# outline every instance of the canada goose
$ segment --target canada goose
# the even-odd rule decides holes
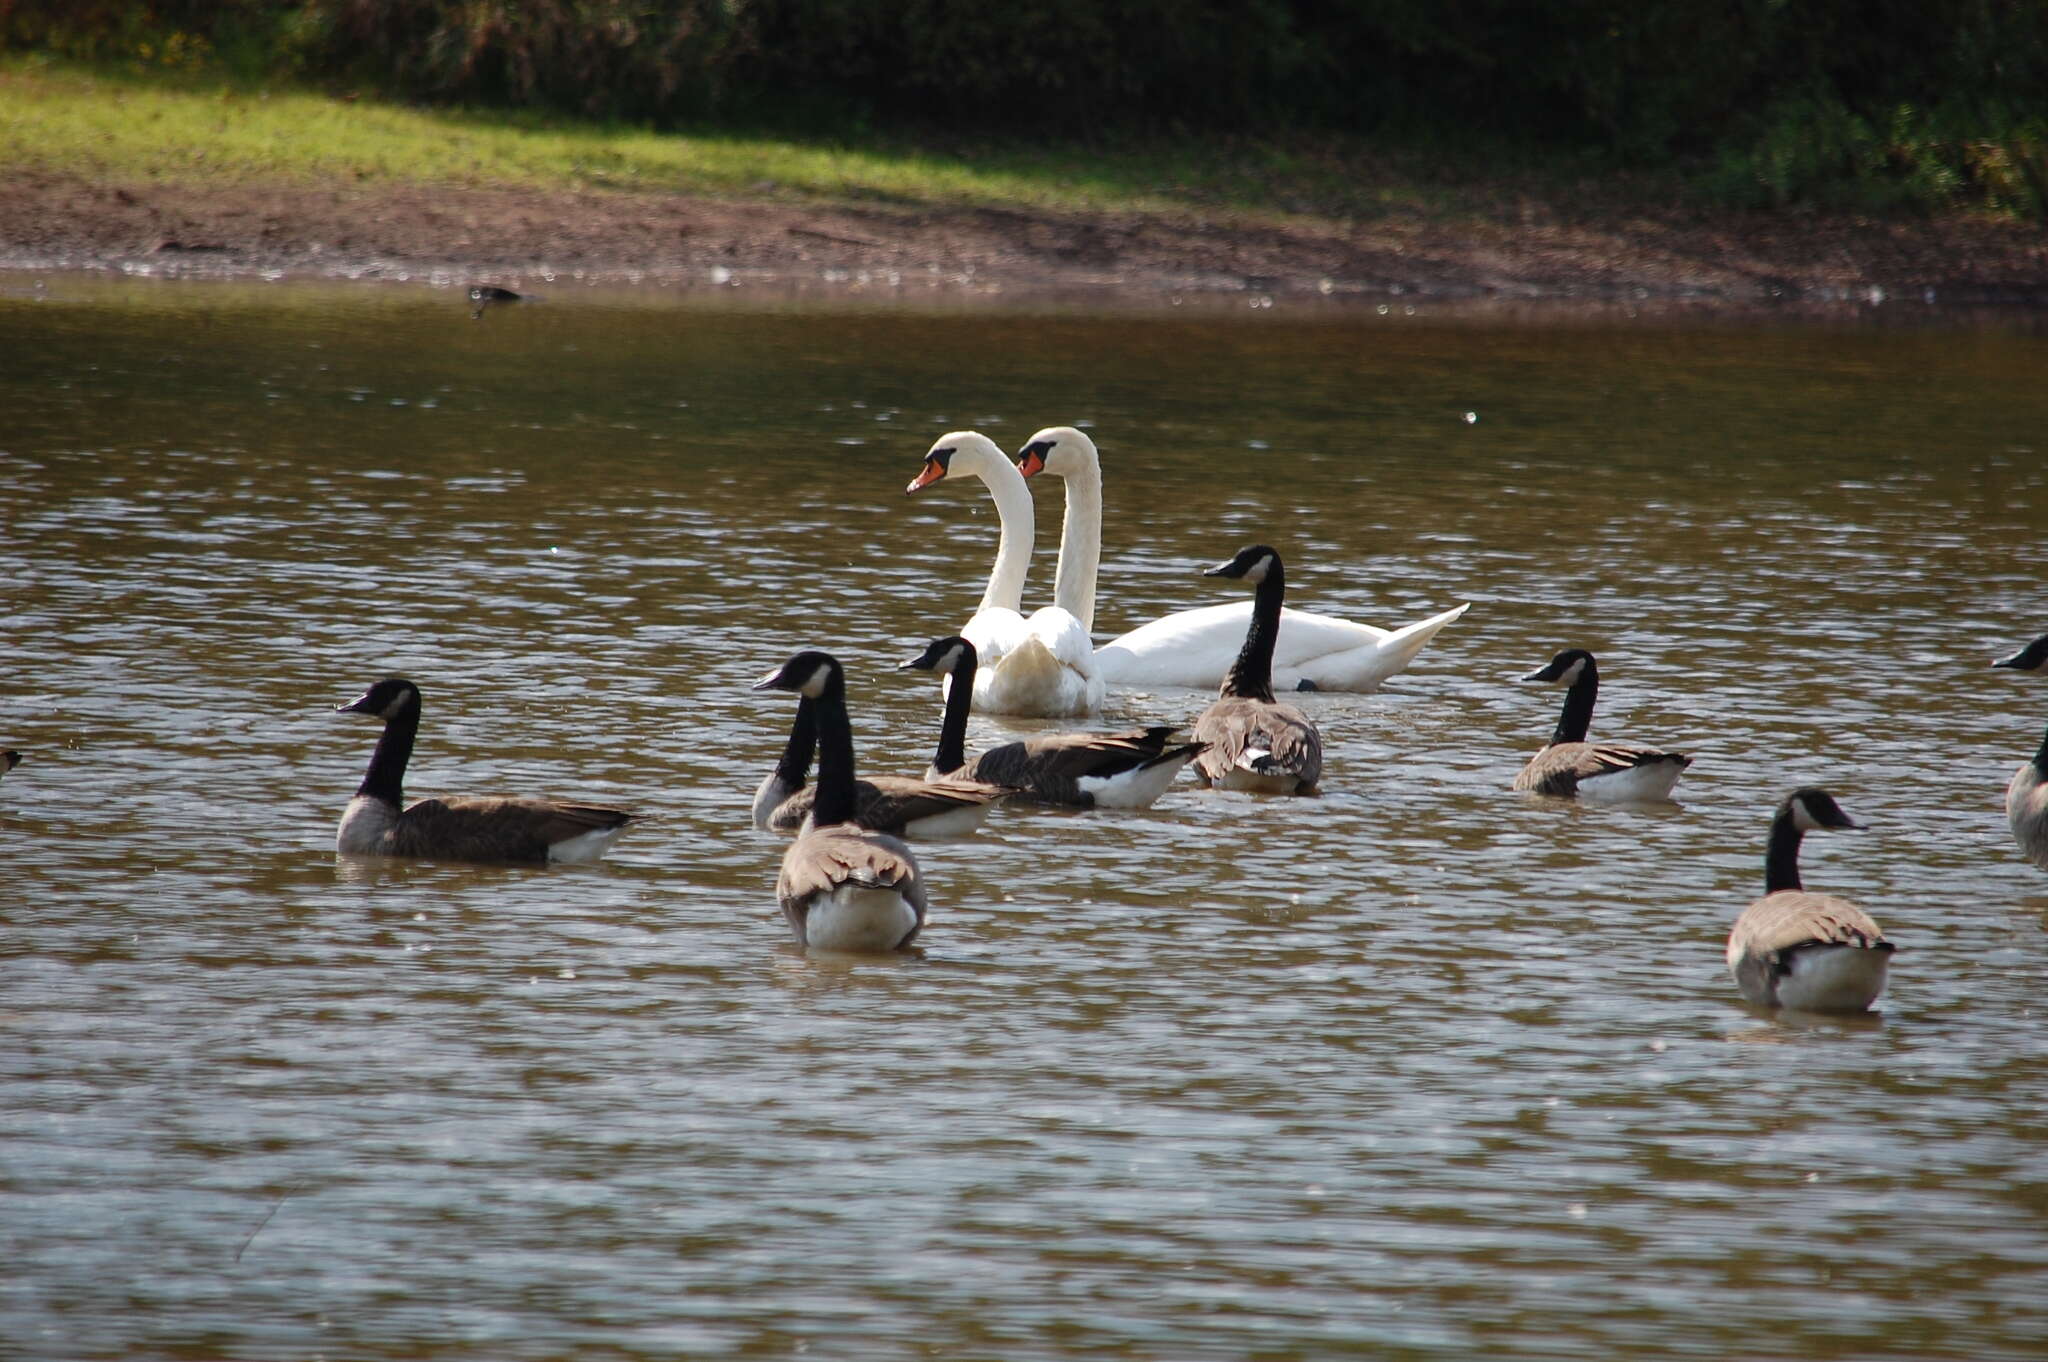
[[[1322,768],[1321,736],[1313,723],[1298,708],[1275,700],[1271,685],[1272,661],[1284,594],[1284,566],[1278,553],[1266,545],[1253,545],[1203,575],[1242,579],[1255,584],[1254,606],[1240,652],[1222,682],[1219,696],[1193,724],[1192,736],[1207,747],[1195,759],[1195,770],[1211,787],[1269,793],[1314,793]]]
[[[18,750],[8,749],[0,752],[0,777],[21,763],[22,755]]]
[[[479,320],[487,308],[495,304],[522,302],[524,296],[515,291],[498,286],[478,285],[469,288],[468,297],[473,305],[472,320]]]
[[[777,884],[777,897],[799,945],[831,951],[884,952],[907,946],[926,923],[927,903],[919,868],[910,847],[898,838],[857,826],[853,739],[846,708],[843,670],[836,658],[821,652],[804,650],[761,679],[753,689],[791,691],[812,701],[819,743],[817,791],[810,822],[785,851]]]
[[[1564,797],[1580,796],[1596,802],[1628,802],[1666,800],[1680,775],[1692,760],[1689,756],[1626,745],[1585,741],[1598,690],[1598,668],[1593,655],[1582,649],[1568,649],[1557,653],[1547,665],[1525,676],[1521,680],[1553,682],[1570,686],[1560,717],[1549,743],[1530,760],[1513,781],[1514,790]]]
[[[377,683],[356,701],[337,707],[337,712],[363,713],[383,720],[385,724],[364,778],[341,818],[336,845],[340,853],[435,858],[487,862],[595,862],[636,816],[613,809],[537,798],[473,796],[422,800],[403,807],[402,783],[415,742],[421,711],[421,692],[411,680],[390,677]]]
[[[1470,608],[1461,606],[1392,631],[1327,615],[1283,608],[1275,650],[1273,685],[1282,690],[1368,691],[1407,667],[1435,634]],[[1253,605],[1244,601],[1177,611],[1141,625],[1095,650],[1095,666],[1107,684],[1216,688],[1239,650]],[[1054,598],[1092,631],[1101,540],[1102,486],[1099,451],[1089,436],[1071,426],[1041,429],[1021,448],[1017,467],[1026,479],[1048,472],[1064,481],[1066,504]]]
[[[1032,497],[1019,471],[992,441],[977,432],[965,431],[942,435],[925,455],[922,471],[905,489],[910,495],[952,476],[980,477],[994,500],[1001,526],[996,560],[979,609],[960,632],[976,645],[981,663],[974,685],[973,706],[979,712],[1041,717],[1062,717],[1094,713],[1101,705],[1106,686],[1095,665],[1093,643],[1083,620],[1058,604],[1042,607],[1027,618],[1021,611],[1022,588],[1035,535]]]
[[[1011,788],[970,778],[948,779],[941,775],[924,778],[883,775],[856,781],[856,823],[861,827],[917,839],[961,836],[980,828],[992,806],[1014,792]],[[787,833],[797,833],[814,806],[815,789],[804,785],[817,741],[814,702],[801,695],[787,745],[774,771],[760,783],[753,802],[753,823],[759,829]]]
[[[2038,866],[2048,870],[2048,735],[2030,761],[2020,767],[2009,782],[2006,798],[2006,810],[2013,835],[2025,855]],[[2019,651],[1995,662],[1994,666],[2041,674],[2048,671],[2048,635],[2043,635]]]
[[[977,658],[973,643],[954,635],[933,641],[920,656],[900,664],[899,670],[930,670],[952,678],[932,772],[941,775],[959,774],[1000,786],[1021,787],[1020,798],[1087,809],[1098,807],[1140,808],[1149,806],[1169,786],[1182,767],[1204,749],[1202,742],[1167,745],[1175,730],[1172,726],[1155,726],[1115,732],[1066,732],[1041,734],[986,750],[969,762],[965,755],[965,732]]]
[[[1772,822],[1766,862],[1766,894],[1749,905],[1735,922],[1727,943],[1727,964],[1744,997],[1754,1005],[1812,1012],[1851,1013],[1865,1011],[1883,990],[1893,946],[1867,914],[1844,898],[1802,890],[1797,857],[1804,832],[1857,827],[1826,791],[1809,786],[1796,791],[1781,804]]]

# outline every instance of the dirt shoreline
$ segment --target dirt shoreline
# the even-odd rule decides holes
[[[891,289],[989,295],[1089,294],[1134,300],[1196,294],[1592,302],[1657,300],[1731,309],[1790,304],[1864,308],[1879,301],[2048,308],[2048,233],[2037,227],[1963,217],[1898,223],[1838,217],[1605,210],[1566,215],[1537,203],[1452,222],[1395,216],[1359,223],[1123,213],[1094,214],[713,198],[621,191],[547,192],[384,184],[327,185],[120,183],[78,174],[0,171],[0,269],[118,271],[189,277],[446,278],[511,287],[566,276],[593,283],[692,287],[748,280],[814,288]]]

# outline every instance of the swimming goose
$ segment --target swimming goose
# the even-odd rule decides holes
[[[965,431],[942,435],[925,456],[923,468],[905,490],[910,495],[952,476],[980,477],[995,502],[1001,527],[997,555],[980,607],[960,632],[977,647],[982,665],[974,680],[973,707],[978,712],[1040,717],[1086,715],[1099,709],[1106,687],[1094,659],[1094,645],[1083,620],[1058,604],[1041,608],[1027,618],[1021,612],[1022,588],[1035,536],[1032,498],[1021,474],[996,445],[980,433]]]
[[[757,682],[754,689],[790,691],[812,701],[819,743],[817,792],[810,821],[784,853],[777,884],[778,901],[799,945],[820,950],[876,953],[899,949],[912,941],[927,921],[927,901],[919,869],[910,847],[901,839],[857,825],[853,743],[841,664],[829,654],[805,650]]]
[[[1595,802],[1633,802],[1671,799],[1671,789],[1692,759],[1684,755],[1619,744],[1585,741],[1598,689],[1598,669],[1593,655],[1582,649],[1567,649],[1556,654],[1549,664],[1521,678],[1525,681],[1548,681],[1570,686],[1551,741],[1530,760],[1513,781],[1514,790],[1564,797],[1580,796]]]
[[[973,779],[922,778],[884,775],[856,781],[856,823],[868,829],[919,839],[960,836],[980,828],[992,806],[1015,791],[1004,786]],[[775,768],[757,789],[751,814],[758,829],[795,834],[812,811],[816,792],[805,784],[817,739],[813,700],[800,696],[788,743]]]
[[[1283,608],[1273,667],[1273,684],[1280,690],[1369,691],[1408,666],[1435,634],[1470,608],[1463,605],[1392,631],[1327,615]],[[1170,613],[1132,630],[1095,650],[1095,667],[1108,684],[1141,686],[1176,685],[1209,688],[1219,685],[1244,638],[1252,603],[1235,602]],[[1101,540],[1102,487],[1099,452],[1089,436],[1071,426],[1041,429],[1021,448],[1017,467],[1027,480],[1046,472],[1063,479],[1067,501],[1053,598],[1092,631]]]
[[[1268,793],[1314,793],[1321,774],[1322,756],[1320,732],[1298,708],[1275,700],[1271,684],[1272,660],[1284,594],[1284,568],[1278,553],[1266,545],[1257,545],[1241,550],[1231,561],[1208,570],[1204,575],[1243,579],[1255,585],[1254,605],[1241,650],[1221,684],[1219,698],[1202,713],[1193,726],[1192,737],[1208,746],[1195,760],[1196,772],[1213,787]]]
[[[930,670],[952,678],[932,774],[965,776],[1000,786],[1021,787],[1019,798],[1085,809],[1098,807],[1141,808],[1151,805],[1189,761],[1205,748],[1202,743],[1167,744],[1175,730],[1172,726],[1154,726],[1114,732],[1062,732],[1041,734],[990,749],[969,761],[964,753],[968,707],[977,661],[974,645],[963,637],[953,636],[933,641],[920,656],[900,664],[899,670]]]
[[[2007,788],[2006,809],[2011,830],[2023,853],[2038,866],[2048,870],[2048,735],[2031,760],[2017,770]],[[2016,653],[1995,662],[1994,666],[2041,674],[2048,671],[2048,635],[2043,635]]]
[[[1744,997],[1754,1005],[1811,1012],[1850,1013],[1865,1011],[1884,989],[1893,946],[1869,916],[1847,899],[1802,890],[1797,857],[1804,832],[1857,827],[1825,790],[1806,786],[1781,803],[1772,824],[1768,846],[1766,894],[1749,905],[1735,922],[1727,943],[1727,964]]]
[[[473,796],[422,800],[403,807],[402,783],[415,742],[421,711],[421,691],[409,679],[391,678],[378,682],[356,701],[337,707],[337,712],[363,713],[381,719],[385,724],[364,778],[340,820],[336,843],[340,853],[434,858],[486,862],[595,862],[636,816],[613,809],[537,798]]]

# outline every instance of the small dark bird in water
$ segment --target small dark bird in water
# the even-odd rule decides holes
[[[15,750],[9,749],[0,752],[0,776],[11,770],[22,761],[22,754]]]
[[[486,309],[493,304],[510,303],[522,301],[522,295],[514,291],[497,286],[480,285],[469,288],[468,295],[473,305],[472,319],[480,319]]]

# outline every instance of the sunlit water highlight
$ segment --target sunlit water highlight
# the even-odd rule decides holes
[[[2042,1011],[2048,878],[2018,859],[1999,809],[2004,782],[2048,723],[2048,686],[1986,665],[2046,627],[2048,343],[2024,325],[1965,330],[1473,324],[1378,312],[1135,315],[778,309],[567,299],[471,318],[449,292],[59,283],[0,303],[0,498],[9,607],[0,742],[29,756],[0,786],[0,1024],[0,1334],[24,1357],[1274,1356],[2038,1357],[2048,1350],[2048,1056]],[[781,843],[744,823],[791,713],[747,684],[798,646],[829,646],[848,663],[862,765],[921,769],[938,721],[930,684],[891,669],[972,612],[994,547],[993,512],[974,485],[901,495],[935,433],[973,425],[1012,449],[1041,424],[1090,422],[1109,480],[1101,633],[1230,593],[1198,571],[1256,538],[1284,548],[1293,603],[1393,625],[1470,599],[1474,608],[1379,695],[1306,697],[1329,746],[1324,798],[1267,801],[1178,788],[1145,813],[999,812],[979,839],[924,849],[936,906],[923,961],[815,962],[792,951],[771,894]],[[331,709],[397,671],[426,691],[414,792],[558,792],[650,813],[599,868],[336,864],[332,827],[368,756],[375,728]],[[1901,945],[1881,1019],[1798,1025],[1746,1012],[1719,960],[1727,923],[1757,892],[1770,806],[1799,783],[1827,785],[1870,832],[1808,840],[1807,882],[1858,898]],[[1602,658],[1596,734],[1693,752],[1679,808],[1604,811],[1512,796],[1506,783],[1554,723],[1560,693],[1512,680],[1571,643]],[[1111,718],[1185,723],[1201,694],[1116,693]],[[1041,541],[1027,600],[1047,599],[1060,513],[1056,484],[1037,487]],[[1031,727],[977,718],[977,742]]]

